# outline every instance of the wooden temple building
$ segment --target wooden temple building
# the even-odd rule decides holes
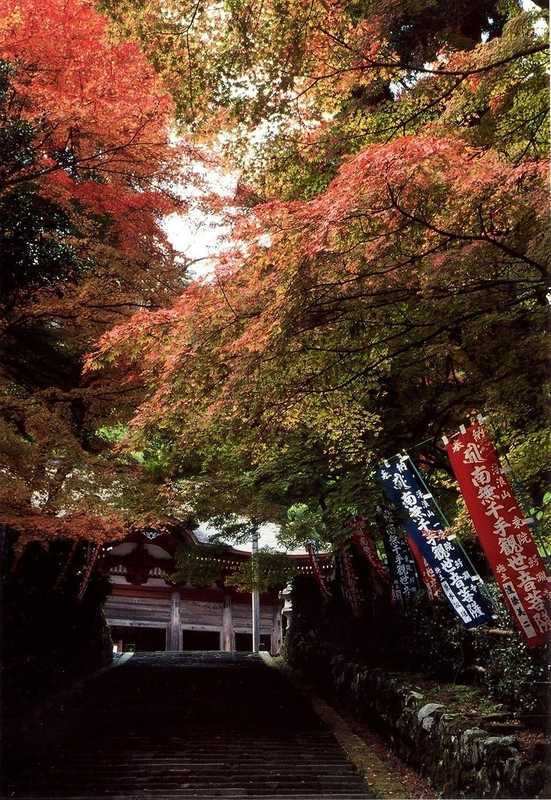
[[[133,650],[148,651],[216,650],[221,651],[252,651],[251,594],[224,584],[223,579],[201,588],[188,584],[174,584],[167,577],[176,571],[176,551],[178,547],[189,547],[206,559],[218,561],[221,573],[250,558],[250,553],[227,546],[215,550],[199,540],[191,530],[181,528],[171,533],[144,532],[136,533],[109,548],[103,560],[103,569],[111,584],[111,592],[105,604],[105,613],[115,647],[120,652]],[[260,647],[275,655],[280,652],[289,609],[282,591],[276,590],[260,595]],[[309,573],[312,569],[307,555],[292,556],[299,573]]]

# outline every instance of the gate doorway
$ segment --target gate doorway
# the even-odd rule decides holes
[[[135,626],[110,626],[111,634],[114,645],[117,645],[119,652],[131,652],[140,651],[145,652],[166,651],[166,629],[158,627]]]
[[[182,632],[182,651],[221,651],[221,636],[220,631],[206,631],[186,629],[184,628]]]

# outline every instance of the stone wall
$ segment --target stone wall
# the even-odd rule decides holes
[[[415,678],[405,673],[391,672],[367,666],[342,655],[318,652],[314,669],[326,692],[330,692],[357,716],[366,720],[383,734],[395,752],[430,780],[443,797],[464,798],[524,798],[549,797],[550,769],[546,765],[542,745],[530,754],[521,750],[518,739],[512,735],[498,735],[484,728],[476,711],[466,713],[440,702],[432,702],[426,691],[415,687]],[[295,651],[293,660],[296,666],[306,666],[309,678],[314,678],[312,652],[302,665]]]

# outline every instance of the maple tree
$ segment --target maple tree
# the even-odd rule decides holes
[[[497,398],[517,412],[544,371],[543,324],[545,313],[545,185],[541,163],[512,167],[495,157],[477,154],[456,141],[413,138],[377,147],[347,163],[325,193],[311,202],[263,205],[256,210],[261,232],[271,235],[270,247],[251,244],[246,260],[238,252],[233,273],[228,263],[214,283],[190,288],[170,311],[139,315],[125,328],[107,334],[103,346],[129,350],[157,391],[142,406],[137,422],[145,427],[158,425],[181,437],[178,449],[215,441],[217,447],[237,437],[236,447],[256,447],[255,462],[263,460],[260,439],[276,430],[278,441],[307,427],[337,471],[355,466],[370,471],[374,456],[390,455],[424,430],[437,436],[463,412]],[[393,390],[403,392],[398,416],[389,402]],[[501,352],[503,338],[516,348],[505,361]],[[419,399],[414,408],[407,410],[409,392]],[[514,220],[503,237],[500,220]],[[528,214],[533,218],[529,231],[524,223]]]
[[[138,308],[156,308],[168,302],[185,286],[185,263],[174,254],[161,227],[162,217],[182,205],[173,188],[186,177],[188,163],[198,156],[186,142],[176,142],[172,134],[173,102],[136,44],[115,42],[110,35],[107,21],[87,0],[48,0],[37,15],[35,4],[22,0],[2,0],[0,7],[0,120],[2,159],[0,175],[1,238],[2,378],[0,421],[2,433],[2,521],[20,532],[19,549],[28,539],[77,538],[100,541],[123,535],[128,521],[156,513],[162,505],[157,486],[137,454],[117,460],[105,452],[108,443],[101,432],[116,410],[116,419],[129,412],[139,395],[119,374],[107,381],[82,381],[81,357],[103,331]]]
[[[347,517],[371,512],[376,495],[365,488],[377,458],[432,435],[421,456],[434,470],[445,466],[436,437],[474,408],[489,409],[515,447],[521,432],[539,438],[544,410],[534,391],[542,379],[545,300],[545,194],[543,175],[546,57],[540,11],[525,12],[517,5],[438,3],[345,5],[207,4],[105,1],[111,24],[88,2],[50,3],[40,20],[31,15],[30,3],[4,0],[2,36],[4,119],[8,154],[0,199],[14,224],[4,243],[18,269],[5,274],[7,334],[25,355],[23,371],[5,359],[20,396],[6,403],[5,420],[19,516],[46,484],[44,507],[52,511],[68,503],[77,512],[105,503],[105,481],[116,488],[114,507],[128,505],[126,479],[139,484],[140,508],[184,507],[198,518],[247,514],[256,519],[287,520],[287,509],[303,502],[336,536]],[[182,178],[182,158],[199,158],[189,145],[175,145],[169,131],[174,112],[182,129],[223,145],[229,164],[241,172],[235,199],[206,198],[207,202],[230,206],[234,246],[221,253],[214,278],[185,285],[182,271],[157,224],[160,216],[176,208],[170,188]],[[59,377],[28,382],[37,341]],[[111,370],[76,378],[79,355],[104,334],[90,365],[109,364]],[[530,457],[531,490],[536,502],[541,494],[541,466]],[[138,37],[153,66],[142,55],[133,40]],[[64,32],[53,48],[51,30]],[[120,454],[110,462],[108,445]]]
[[[0,375],[0,534],[15,542],[8,585],[15,674],[40,608],[44,636],[66,606],[65,625],[74,631],[87,604],[100,634],[105,587],[93,572],[104,542],[125,536],[131,526],[162,525],[167,516],[218,523],[222,534],[241,541],[266,520],[282,524],[281,545],[340,548],[351,536],[350,520],[375,519],[381,491],[372,474],[380,460],[405,448],[414,453],[460,536],[472,535],[438,438],[480,411],[523,484],[525,509],[541,517],[551,506],[545,488],[548,442],[545,410],[548,216],[545,158],[548,152],[548,64],[544,2],[529,10],[518,0],[365,0],[352,2],[133,0],[44,0],[38,13],[32,0],[0,0],[0,225],[2,368]],[[205,162],[205,143],[227,169],[238,175],[235,196],[204,192],[198,201],[232,228],[211,275],[191,281],[163,232],[162,217],[184,207],[177,194],[193,162]],[[291,577],[288,559],[265,551],[256,564],[248,560],[227,581],[252,589],[260,571],[265,588]],[[179,577],[212,580],[190,550],[179,556]],[[432,658],[442,643],[424,618]],[[388,620],[388,606],[377,606],[373,589],[373,619]]]
[[[176,584],[189,584],[200,587],[208,587],[215,583],[236,587],[242,591],[251,591],[256,588],[262,591],[269,591],[286,586],[296,573],[296,568],[286,554],[266,548],[259,549],[256,559],[249,558],[233,560],[227,558],[227,550],[211,544],[207,547],[203,546],[194,548],[187,547],[179,549],[176,554],[176,572],[170,575],[170,581]]]
[[[346,155],[360,150],[370,143],[417,132],[430,123],[439,131],[453,129],[479,146],[494,146],[516,158],[544,154],[547,140],[547,51],[540,8],[525,11],[521,3],[482,2],[475,4],[448,0],[409,2],[332,3],[319,0],[306,5],[289,0],[284,3],[238,0],[224,5],[190,0],[104,0],[103,7],[112,16],[121,35],[140,37],[147,53],[174,96],[181,125],[223,146],[232,167],[237,163],[252,200],[310,198],[325,187]]]
[[[129,442],[163,441],[168,473],[196,510],[245,512],[285,522],[288,507],[305,501],[314,519],[322,511],[332,536],[338,536],[346,517],[372,513],[379,492],[369,479],[378,459],[431,437],[419,454],[426,467],[440,472],[441,491],[455,503],[437,438],[475,410],[484,409],[499,426],[513,459],[522,439],[539,440],[545,415],[539,390],[545,375],[546,256],[545,120],[545,47],[539,12],[525,12],[513,4],[506,14],[490,3],[473,11],[442,3],[427,26],[433,7],[378,4],[369,8],[312,6],[310,17],[300,4],[286,4],[285,11],[265,3],[259,16],[236,16],[241,4],[229,7],[213,40],[212,71],[231,53],[236,73],[220,72],[235,92],[211,92],[201,107],[214,131],[225,130],[232,144],[229,152],[243,171],[233,210],[235,248],[222,254],[213,280],[193,283],[173,306],[157,313],[141,313],[103,338],[98,358],[130,364],[151,389],[134,420]],[[153,60],[179,99],[189,88],[171,56],[195,35],[194,29],[177,24],[163,54],[155,45],[173,18],[160,18],[155,3],[140,4],[137,10],[116,2],[107,5],[122,29],[140,31],[150,41]],[[542,498],[542,465],[534,450],[529,481],[534,503]],[[289,55],[297,40],[274,35],[280,25],[298,31],[301,44]],[[249,135],[263,123],[259,160]],[[189,21],[185,5],[174,3],[174,13]],[[198,6],[194,19],[199,36],[203,7]]]

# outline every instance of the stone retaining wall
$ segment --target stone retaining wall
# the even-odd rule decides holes
[[[521,751],[516,736],[496,735],[477,726],[468,714],[455,711],[438,702],[431,702],[404,673],[392,673],[362,665],[340,655],[322,657],[325,688],[336,694],[342,703],[353,711],[356,716],[367,720],[382,733],[397,754],[430,780],[443,797],[464,798],[548,798],[551,770],[545,765],[545,754],[541,752],[531,759]],[[311,678],[312,661],[310,657],[308,673]]]

